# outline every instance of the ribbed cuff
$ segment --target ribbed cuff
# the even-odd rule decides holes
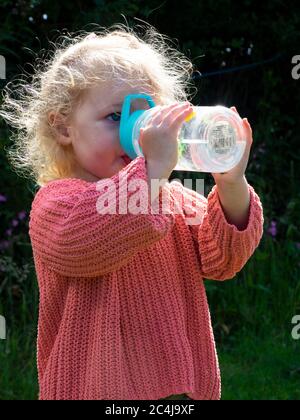
[[[229,233],[240,237],[245,236],[256,237],[259,230],[260,232],[263,222],[263,208],[259,197],[252,186],[248,184],[248,187],[250,195],[250,200],[247,225],[245,229],[239,230],[234,224],[230,224],[227,220],[222,207],[218,193],[217,185],[214,185],[207,198],[208,202],[207,210],[209,223],[221,242]]]

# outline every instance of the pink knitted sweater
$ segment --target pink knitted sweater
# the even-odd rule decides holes
[[[244,266],[259,244],[263,230],[263,212],[260,199],[249,184],[251,202],[247,229],[241,231],[226,221],[215,185],[207,198],[183,186],[180,182],[174,181],[165,185],[162,190],[169,192],[171,213],[145,214],[98,214],[97,201],[108,190],[101,187],[101,181],[91,182],[73,178],[52,181],[38,191],[33,201],[30,215],[29,230],[40,293],[37,350],[37,358],[40,400],[102,400],[159,399],[174,394],[186,393],[194,400],[220,399],[220,373],[203,278],[221,280],[233,278]],[[144,157],[138,157],[113,177],[117,196],[121,190],[121,178],[126,176],[128,181],[138,179],[148,180]],[[202,220],[196,225],[188,224],[186,219],[195,210]],[[173,210],[178,203],[182,204],[182,213]],[[188,202],[182,201],[182,197],[189,198]]]

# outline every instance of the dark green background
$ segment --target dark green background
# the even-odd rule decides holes
[[[299,137],[300,81],[292,78],[292,57],[299,54],[300,3],[295,1],[189,1],[124,1],[78,0],[72,1],[0,0],[0,54],[7,59],[7,81],[0,81],[1,87],[24,71],[31,73],[36,54],[47,54],[50,41],[54,41],[59,34],[84,29],[92,32],[95,23],[104,26],[126,22],[142,34],[142,29],[138,27],[145,21],[173,40],[175,46],[188,56],[195,65],[194,83],[199,92],[191,101],[196,105],[216,105],[235,106],[242,117],[247,117],[252,127],[254,140],[246,174],[247,179],[259,195],[263,204],[265,221],[263,238],[254,255],[233,281],[222,283],[206,282],[221,364],[224,399],[300,399],[300,342],[291,339],[292,317],[300,312],[299,261],[300,249],[300,212]],[[35,359],[35,342],[38,296],[28,232],[28,215],[36,187],[33,182],[15,173],[6,161],[5,148],[10,146],[10,128],[0,121],[0,192],[8,201],[0,203],[0,243],[8,240],[7,247],[0,252],[0,313],[6,316],[8,327],[8,338],[0,343],[0,399],[36,399],[37,389]],[[196,178],[204,178],[206,195],[214,184],[211,174],[191,174]],[[27,212],[27,218],[12,227],[12,222],[23,209]],[[269,232],[271,222],[276,223],[276,234]],[[183,177],[182,173],[173,171],[172,177]]]

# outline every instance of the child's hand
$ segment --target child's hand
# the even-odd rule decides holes
[[[139,142],[146,160],[160,165],[172,171],[177,164],[178,158],[178,134],[185,119],[192,111],[192,106],[187,102],[183,103],[177,103],[165,106],[159,106],[157,110],[148,122],[146,126],[141,129],[140,134]]]
[[[211,173],[216,183],[221,183],[234,184],[240,181],[244,176],[246,168],[248,163],[250,152],[251,147],[253,142],[252,131],[251,127],[247,119],[248,118],[243,118],[243,123],[246,135],[246,146],[243,157],[237,165],[229,171],[224,173]],[[238,113],[235,107],[230,108],[237,113]]]

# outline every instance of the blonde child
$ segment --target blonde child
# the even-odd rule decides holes
[[[223,281],[232,278],[242,269],[259,244],[263,230],[263,213],[261,201],[244,176],[252,141],[251,126],[244,120],[249,142],[242,160],[233,170],[223,174],[212,174],[216,182],[207,199],[202,195],[168,179],[177,162],[177,135],[182,123],[192,110],[186,92],[193,67],[189,60],[167,44],[161,34],[151,27],[142,39],[133,30],[115,25],[90,35],[84,33],[64,40],[50,59],[38,65],[31,83],[25,81],[13,91],[8,83],[0,115],[16,128],[15,147],[9,151],[9,158],[14,167],[30,174],[39,188],[32,203],[29,230],[40,295],[37,343],[37,359],[40,400],[185,399],[220,399],[220,373],[203,278]],[[144,155],[131,161],[125,157],[119,141],[119,125],[121,108],[125,95],[134,93],[151,94],[158,107],[156,113],[141,133],[140,142]],[[146,199],[146,211],[119,211],[125,199],[138,204]],[[161,202],[166,195],[171,210],[153,213],[151,205]],[[153,179],[163,181],[155,194],[150,194]],[[140,100],[134,103],[136,109],[147,106]],[[197,223],[188,223],[192,217],[197,217]],[[116,187],[109,189],[108,180]]]

